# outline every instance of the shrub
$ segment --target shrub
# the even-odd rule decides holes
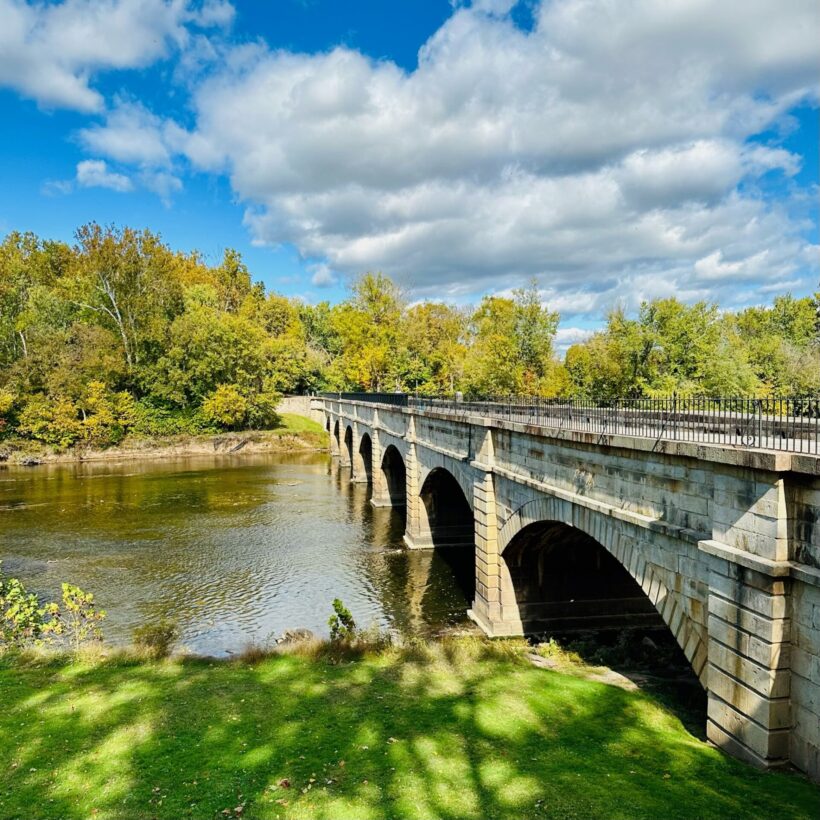
[[[134,404],[134,420],[132,431],[137,434],[148,437],[161,437],[179,435],[195,435],[216,432],[217,427],[206,418],[200,408],[178,409],[155,405],[148,400],[144,399]]]
[[[106,612],[96,608],[93,594],[85,592],[78,587],[63,582],[62,587],[62,596],[64,608],[63,619],[65,628],[70,642],[75,651],[86,641],[90,639],[101,641],[103,636],[99,625],[106,616]]]
[[[229,384],[222,384],[204,401],[202,409],[205,416],[208,420],[224,428],[231,429],[236,429],[244,425],[248,412],[248,402],[235,385]]]
[[[330,639],[332,643],[343,642],[349,642],[355,639],[357,632],[357,627],[350,611],[346,608],[341,600],[337,598],[333,602],[334,614],[329,618],[328,623],[330,630]]]
[[[136,646],[156,658],[167,657],[173,644],[179,636],[179,631],[175,622],[163,618],[155,622],[145,624],[134,629],[133,638]]]
[[[64,397],[49,397],[38,395],[29,399],[19,416],[18,432],[59,449],[65,449],[83,438],[83,425],[79,417],[79,409],[71,399]]]
[[[9,390],[5,388],[0,388],[0,437],[9,432],[14,425],[14,421],[13,417],[16,403],[16,396]]]
[[[136,403],[129,392],[112,392],[102,381],[90,381],[79,403],[66,396],[54,395],[31,395],[20,414],[17,429],[19,433],[60,449],[65,449],[79,442],[102,446],[119,443],[136,421]]]
[[[248,403],[248,409],[245,420],[248,428],[253,429],[264,429],[276,427],[280,420],[276,410],[281,398],[280,394],[275,392],[261,392],[252,396]]]
[[[83,438],[89,443],[99,445],[117,444],[124,438],[128,430],[133,426],[136,416],[134,399],[127,391],[112,393],[101,381],[91,381],[88,385],[82,408],[83,416]]]
[[[57,605],[52,603],[41,607],[35,594],[29,593],[19,579],[5,577],[0,566],[0,644],[19,648],[27,644],[38,643],[47,635],[60,631],[59,615]]]

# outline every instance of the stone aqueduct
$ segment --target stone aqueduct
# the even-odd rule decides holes
[[[343,398],[313,400],[314,409],[324,412],[333,456],[350,468],[352,480],[372,483],[372,504],[406,506],[406,542],[409,548],[453,547],[475,549],[475,591],[470,616],[489,636],[510,636],[567,625],[664,623],[672,633],[708,694],[707,734],[720,748],[764,767],[790,761],[817,780],[820,771],[820,457],[625,436],[601,436],[484,417],[472,411],[460,414]]]

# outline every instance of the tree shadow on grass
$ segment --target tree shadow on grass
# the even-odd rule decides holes
[[[55,661],[13,667],[0,660],[1,728],[4,741],[0,755],[0,818],[110,818],[120,820],[147,818],[408,818],[454,820],[544,817],[815,817],[820,791],[801,777],[755,771],[690,737],[677,719],[646,696],[533,667],[480,641],[445,641],[429,649],[338,662],[294,655],[269,658],[255,665],[192,659],[181,662],[131,663],[119,659],[85,666]]]

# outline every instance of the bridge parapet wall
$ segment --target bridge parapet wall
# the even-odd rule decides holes
[[[705,535],[711,532],[711,506],[714,471],[692,458],[577,442],[569,442],[512,430],[497,430],[495,434],[495,465],[498,471],[543,482],[564,491],[595,499],[612,506],[673,524]]]

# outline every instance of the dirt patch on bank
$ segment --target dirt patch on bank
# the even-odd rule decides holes
[[[156,440],[128,440],[121,445],[102,449],[83,447],[57,452],[44,448],[29,447],[17,449],[11,447],[0,451],[0,461],[10,465],[34,466],[44,464],[172,458],[181,456],[322,451],[327,449],[327,445],[319,435],[311,433],[279,433],[275,431],[248,431],[233,433],[203,436],[182,436]]]

